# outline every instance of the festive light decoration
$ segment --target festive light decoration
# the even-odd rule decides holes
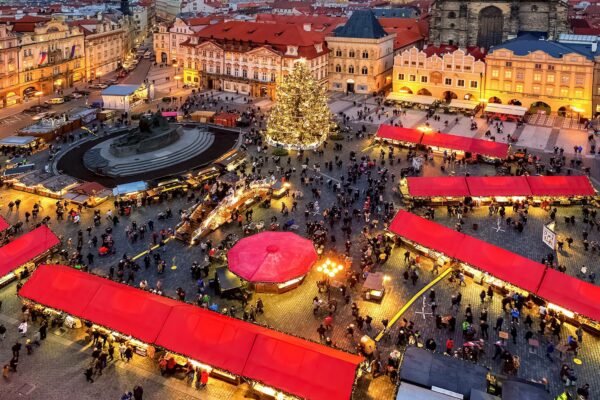
[[[334,278],[337,274],[337,273],[343,271],[344,267],[340,262],[339,264],[327,258],[321,265],[317,266],[317,271],[322,273],[326,276],[330,278]]]
[[[331,113],[328,105],[324,87],[314,79],[304,60],[300,60],[295,62],[291,73],[282,77],[277,86],[276,95],[277,102],[271,111],[267,124],[266,135],[267,142],[273,146],[296,150],[303,149],[314,149],[321,145],[327,138],[333,126]]]

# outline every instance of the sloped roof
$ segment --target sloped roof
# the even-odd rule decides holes
[[[555,58],[562,58],[565,54],[577,53],[591,60],[596,56],[600,54],[598,50],[592,53],[591,45],[563,43],[552,41],[538,39],[531,35],[524,35],[490,48],[490,54],[499,49],[506,49],[511,51],[518,56],[525,56],[536,51],[541,51]]]
[[[388,35],[375,16],[373,12],[369,9],[355,10],[352,15],[344,26],[337,28],[334,32],[336,37],[358,38],[369,39],[378,39]]]

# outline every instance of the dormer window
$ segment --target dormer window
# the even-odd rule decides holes
[[[298,47],[294,46],[287,46],[287,50],[286,54],[289,55],[297,55],[298,53]]]
[[[315,44],[315,48],[317,52],[317,53],[321,53],[323,50],[323,44],[321,43],[317,43],[319,44]]]

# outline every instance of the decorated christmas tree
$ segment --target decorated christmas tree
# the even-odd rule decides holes
[[[325,88],[314,79],[305,61],[296,61],[290,74],[284,76],[278,83],[276,94],[276,103],[272,109],[267,123],[266,136],[267,142],[271,145],[291,149],[312,149],[317,147],[326,140],[332,126],[332,116],[328,106]]]

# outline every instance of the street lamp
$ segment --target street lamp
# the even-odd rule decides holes
[[[428,126],[420,126],[416,128],[418,130],[424,134],[428,134],[432,132],[432,128]]]
[[[176,80],[177,84],[176,88],[180,87],[179,86],[179,81],[183,78],[179,75],[177,75],[173,78]]]
[[[38,91],[34,93],[34,96],[38,98],[38,106],[40,106],[41,96],[43,95],[43,91]]]
[[[343,263],[338,263],[327,258],[324,262],[317,266],[317,271],[323,273],[324,277],[325,284],[327,288],[328,300],[330,300],[331,296],[331,291],[329,287],[329,280],[334,278],[339,272],[343,271],[344,267]]]

